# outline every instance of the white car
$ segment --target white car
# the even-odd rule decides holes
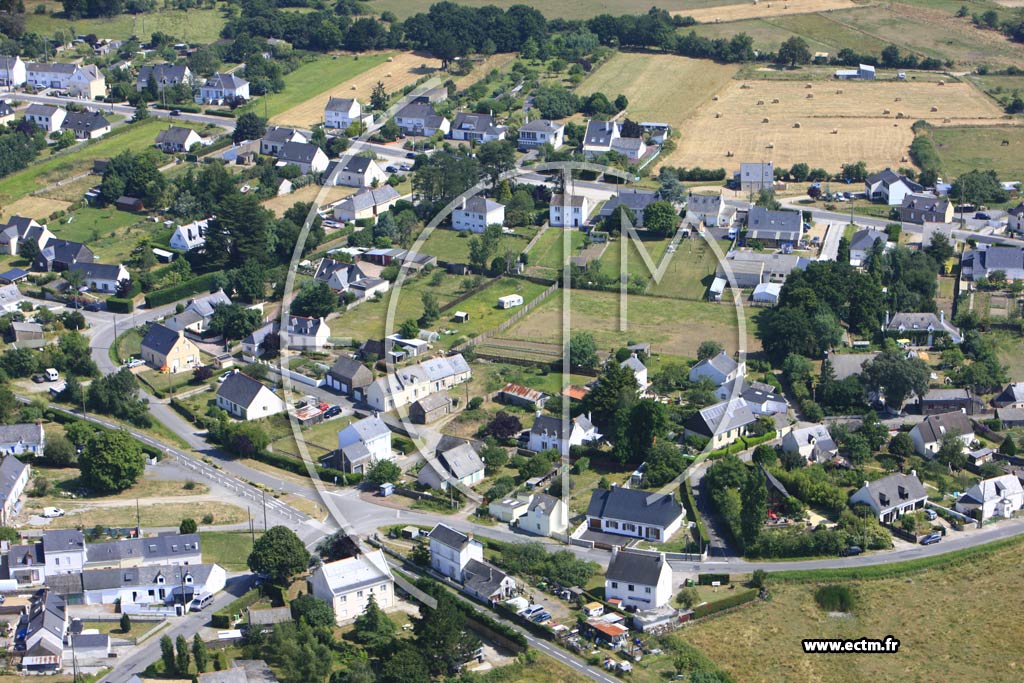
[[[135,358],[136,359],[131,359],[124,365],[129,369],[138,367],[144,365],[145,361]]]
[[[65,511],[60,508],[56,507],[47,507],[43,509],[42,516],[46,518],[56,518],[61,517],[65,515]]]

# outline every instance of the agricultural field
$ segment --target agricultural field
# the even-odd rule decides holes
[[[183,41],[204,44],[212,43],[220,38],[220,33],[226,21],[223,9],[157,10],[136,15],[120,14],[103,18],[70,20],[55,14],[63,10],[60,2],[46,2],[46,6],[50,14],[37,15],[30,11],[25,14],[25,30],[51,37],[57,30],[69,30],[77,34],[94,34],[102,38],[117,40],[125,40],[133,36],[147,37],[156,32],[166,33]],[[38,3],[32,3],[29,7],[34,8]],[[226,2],[221,7],[228,7]]]
[[[836,581],[852,588],[857,599],[852,613],[832,616],[815,603],[814,592],[827,578],[798,583],[769,582],[772,599],[688,627],[681,636],[701,650],[736,680],[751,683],[797,680],[843,683],[878,680],[936,681],[941,680],[980,680],[1009,683],[1019,680],[1024,658],[1018,645],[1020,629],[991,629],[971,615],[1024,609],[1024,596],[1005,587],[1019,573],[1020,543],[1011,543],[987,555],[909,575],[882,579]],[[800,641],[805,638],[882,638],[891,634],[902,642],[897,655],[804,655]],[[959,641],[972,643],[969,648],[941,646],[955,632]],[[969,596],[970,609],[965,609],[965,596]]]
[[[914,136],[910,126],[920,118],[941,124],[949,116],[952,123],[968,120],[993,123],[1002,121],[1003,111],[969,84],[957,82],[940,83],[887,81],[818,83],[774,80],[753,82],[735,81],[692,117],[676,150],[663,159],[663,164],[717,168],[728,164],[729,153],[737,159],[773,158],[779,167],[801,162],[835,171],[846,160],[864,160],[870,169],[907,164],[906,152]]]
[[[651,6],[650,0],[567,0],[559,3],[541,2],[537,0],[462,0],[459,4],[476,7],[491,5],[504,9],[517,5],[525,5],[534,7],[539,10],[549,19],[557,18],[572,19],[589,19],[596,15],[604,13],[615,15],[647,13]],[[380,12],[390,10],[402,19],[421,12],[426,12],[435,0],[373,0],[373,11]],[[691,9],[724,5],[739,4],[745,0],[662,0],[656,5],[661,9],[689,14]]]
[[[674,55],[619,52],[588,76],[577,89],[578,94],[587,95],[599,91],[611,97],[624,93],[630,102],[627,113],[632,120],[669,122],[678,130],[688,117],[726,85],[737,71],[737,65],[724,65],[705,60],[691,59]]]
[[[1024,151],[1024,127],[1008,126],[981,127],[977,126],[940,126],[934,128],[930,133],[942,163],[943,171],[953,177],[973,169],[993,169],[1002,177],[1013,179],[1019,178],[1022,170],[1021,156]]]
[[[730,22],[743,19],[769,17],[775,17],[849,9],[857,7],[851,0],[790,0],[789,2],[761,3],[743,3],[712,7],[679,10],[671,13],[691,17],[702,23]]]

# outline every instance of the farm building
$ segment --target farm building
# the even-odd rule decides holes
[[[496,400],[501,403],[521,406],[530,409],[538,409],[543,408],[549,397],[542,392],[514,383],[508,383],[496,394]]]
[[[842,80],[875,80],[875,66],[860,64],[857,69],[844,69],[835,71],[835,78]]]
[[[498,298],[498,306],[502,309],[507,309],[523,305],[524,301],[522,296],[517,294],[503,296]]]
[[[426,396],[411,404],[409,410],[410,420],[415,424],[428,424],[438,420],[451,412],[453,402],[447,391],[440,391]]]

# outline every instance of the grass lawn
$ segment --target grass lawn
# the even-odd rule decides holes
[[[491,285],[458,304],[456,308],[469,314],[469,321],[462,323],[454,323],[450,318],[456,313],[454,309],[444,314],[438,324],[443,327],[455,330],[457,334],[442,336],[437,344],[446,348],[453,346],[468,337],[472,337],[496,327],[519,311],[519,307],[504,309],[498,308],[497,297],[515,294],[522,295],[524,303],[528,303],[542,293],[547,286],[516,278],[504,277],[493,281]]]
[[[144,39],[153,33],[160,32],[173,36],[187,42],[206,44],[216,41],[226,21],[220,9],[159,10],[136,15],[122,14],[104,18],[71,20],[50,14],[38,15],[29,12],[24,15],[26,31],[34,32],[51,37],[56,31],[66,29],[76,35],[95,34],[104,38],[125,40],[134,35]],[[59,11],[62,7],[57,3],[48,3],[49,11]]]
[[[439,260],[458,263],[469,263],[469,242],[472,235],[467,231],[458,231],[448,228],[436,227],[420,248],[420,252],[436,256]],[[528,228],[516,227],[514,235],[502,235],[497,253],[501,253],[508,249],[518,253],[522,251],[536,233],[538,229],[532,227]]]
[[[930,134],[941,159],[945,173],[954,177],[973,169],[994,169],[999,176],[1016,177],[1020,172],[1020,161],[1021,151],[1024,147],[1024,129],[1010,126],[955,126],[951,127],[935,127]],[[1001,144],[1008,140],[1008,145]]]
[[[113,207],[98,208],[87,206],[47,225],[58,238],[87,243],[96,254],[97,261],[107,263],[120,263],[128,259],[139,240],[145,237],[154,245],[166,244],[173,230],[160,223],[147,222],[143,216],[118,210]]]
[[[736,680],[751,683],[797,680],[839,683],[908,678],[914,681],[965,680],[1019,681],[1024,658],[1018,646],[1020,629],[991,630],[963,610],[965,598],[971,602],[970,613],[1015,612],[1024,606],[1024,596],[1004,588],[1019,573],[1021,545],[1016,542],[985,556],[907,576],[863,581],[843,580],[834,582],[851,586],[858,600],[850,616],[832,617],[818,607],[813,596],[819,582],[813,579],[805,583],[773,583],[769,577],[770,601],[757,602],[746,608],[688,627],[680,635],[700,649]],[[802,638],[883,638],[890,634],[902,641],[898,654],[879,656],[807,656],[800,647]],[[972,644],[970,648],[938,647],[952,633]]]
[[[1000,362],[1007,367],[1008,375],[1013,379],[1024,377],[1024,342],[1018,334],[1004,330],[993,330],[988,334],[996,346]]]
[[[186,482],[179,481],[142,478],[133,486],[117,494],[106,496],[83,496],[85,491],[78,481],[79,469],[74,467],[62,468],[34,466],[32,473],[33,480],[42,478],[49,481],[50,490],[45,496],[27,498],[24,506],[27,511],[40,510],[45,507],[54,506],[70,509],[77,504],[85,505],[101,502],[108,505],[111,501],[123,501],[126,505],[136,499],[198,496],[208,493],[208,486],[194,481],[191,488],[186,488]],[[55,432],[54,426],[47,426],[47,433]],[[77,497],[73,500],[69,498],[72,493]]]
[[[708,288],[713,280],[717,266],[717,257],[710,246],[700,237],[693,239],[685,239],[681,241],[661,277],[661,281],[656,283],[652,281],[648,289],[650,294],[696,300],[704,299]],[[717,243],[724,255],[730,246],[728,240]]]
[[[566,259],[563,247],[565,235],[565,230],[558,228],[549,228],[540,238],[528,254],[528,264],[532,267],[543,268],[552,271],[549,275],[554,276],[560,273]],[[576,254],[586,241],[586,235],[581,231],[572,229],[569,233],[571,245],[569,256]]]
[[[121,631],[119,620],[87,620],[83,622],[83,629],[95,629],[101,634],[107,634],[115,636],[122,636],[129,635],[134,631],[138,633],[149,629],[152,625],[148,622],[140,622],[139,627],[134,623],[130,624],[131,628],[126,632]]]
[[[206,515],[212,515],[212,524],[221,525],[234,524],[246,521],[247,515],[244,509],[234,505],[204,500],[185,503],[164,503],[139,506],[141,526],[153,527],[177,526],[183,518],[190,517],[203,525],[202,518]],[[53,520],[49,526],[53,528],[81,528],[88,529],[98,525],[109,526],[121,526],[136,519],[136,505],[89,508],[88,505],[78,506],[65,501],[62,506],[68,511],[69,515]]]
[[[204,562],[219,564],[228,571],[243,571],[247,569],[247,559],[252,547],[252,536],[247,532],[218,532],[200,532],[200,539]],[[257,539],[261,536],[262,532],[256,532]]]

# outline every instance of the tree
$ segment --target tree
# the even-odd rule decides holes
[[[265,575],[277,584],[284,584],[294,575],[307,568],[310,556],[303,543],[291,529],[283,526],[274,526],[257,540],[248,558],[248,567],[255,573]]]
[[[915,450],[913,440],[910,434],[906,432],[900,432],[893,436],[889,443],[888,449],[889,453],[899,458],[905,458],[914,455]]]
[[[687,461],[679,447],[666,440],[659,440],[649,449],[649,453],[646,457],[647,466],[645,472],[646,485],[655,488],[663,486],[674,479],[682,473],[686,466]]]
[[[387,109],[389,101],[384,85],[381,81],[378,81],[373,88],[370,99],[370,106],[372,110],[383,111]]]
[[[881,389],[888,405],[898,409],[902,406],[904,401],[911,393],[922,396],[927,392],[930,372],[926,364],[920,358],[907,358],[899,349],[888,349],[864,364],[861,375],[864,385],[869,389]]]
[[[165,674],[172,674],[176,673],[176,664],[174,648],[174,643],[168,635],[163,635],[160,640],[161,658]]]
[[[46,458],[48,461],[58,466],[66,466],[74,464],[77,459],[77,452],[75,447],[67,437],[62,434],[56,433],[51,435],[47,436],[44,450]]]
[[[947,261],[955,255],[955,245],[951,242],[947,236],[940,232],[936,231],[933,235],[930,243],[925,249],[925,253],[932,257],[941,270]]]
[[[354,622],[353,639],[358,643],[364,645],[370,652],[381,651],[394,640],[395,632],[395,625],[379,607],[373,595],[371,595],[363,612]]]
[[[205,672],[209,662],[209,654],[205,643],[197,632],[193,637],[192,646],[192,654],[198,674]]]
[[[467,630],[465,616],[453,596],[445,590],[434,594],[437,602],[435,608],[421,607],[421,616],[413,619],[413,628],[420,651],[424,653],[428,668],[432,674],[439,676],[446,675],[452,665],[460,665],[468,660],[471,655],[479,646],[479,640]]]
[[[742,540],[745,547],[752,546],[760,534],[767,516],[767,491],[765,478],[760,468],[753,468],[749,472],[741,492],[742,505],[740,515],[740,524]]]
[[[238,143],[248,140],[257,140],[263,137],[266,132],[266,120],[252,112],[246,112],[239,116],[236,121],[236,126],[232,136],[233,142]]]
[[[812,55],[808,44],[802,37],[794,36],[784,42],[780,47],[778,53],[778,62],[782,64],[787,64],[791,67],[795,67],[798,64],[806,64],[811,61]]]
[[[145,469],[145,460],[138,442],[125,431],[104,430],[93,434],[85,446],[80,459],[81,481],[89,489],[97,493],[108,494],[120,492],[134,485]]]
[[[179,534],[192,534],[197,533],[197,524],[193,518],[183,518],[179,526]]]
[[[148,119],[150,115],[146,104],[144,101],[140,101],[136,107],[131,122],[139,122]]]
[[[487,439],[481,451],[480,456],[489,472],[495,472],[506,465],[509,461],[509,457],[507,451],[493,442],[493,439]]]
[[[961,470],[966,466],[967,461],[964,442],[955,434],[951,432],[947,432],[942,436],[939,449],[936,453],[935,458],[938,462],[942,463],[955,470]]]
[[[666,237],[672,236],[675,232],[680,220],[679,215],[671,202],[663,200],[657,200],[648,205],[644,212],[644,227],[653,232]]]
[[[808,178],[810,174],[810,168],[808,164],[800,162],[793,165],[789,172],[790,177],[796,182],[805,182]]]
[[[432,652],[426,652],[422,647],[418,647],[410,643],[403,643],[380,666],[378,678],[378,683],[431,683],[431,672],[426,659],[438,653]]]
[[[523,426],[519,418],[513,414],[508,413],[504,411],[498,411],[495,416],[487,426],[487,433],[496,439],[503,440],[509,439],[522,432]]]
[[[949,197],[959,199],[962,203],[975,204],[992,204],[1006,202],[1009,194],[1003,189],[998,176],[994,170],[983,171],[979,170],[973,170],[959,176],[953,183],[949,193]]]
[[[1002,442],[998,450],[1005,455],[1010,456],[1015,456],[1018,451],[1016,444],[1011,435],[1008,434]]]
[[[292,618],[297,622],[304,620],[308,624],[314,628],[325,627],[333,627],[335,623],[335,615],[333,609],[328,603],[308,594],[304,594],[291,601],[290,606]]]
[[[717,341],[709,340],[705,340],[699,346],[697,352],[697,360],[700,361],[709,359],[719,355],[724,349],[723,345]]]
[[[416,339],[419,334],[420,328],[417,321],[410,319],[402,323],[398,331],[399,335],[404,339]]]
[[[126,613],[122,613],[119,623],[120,632],[123,634],[127,634],[131,630],[132,626],[130,615]]]
[[[366,476],[366,480],[375,486],[379,486],[385,483],[393,483],[399,480],[402,475],[402,470],[398,465],[389,460],[379,460],[372,464]]]
[[[779,457],[776,448],[768,444],[760,444],[755,450],[753,454],[752,459],[755,464],[767,467],[773,466],[779,462]]]
[[[620,421],[619,430],[625,434],[616,434],[616,444],[615,455],[623,462],[632,461],[641,462],[647,458],[658,438],[664,436],[668,426],[668,411],[665,405],[657,401],[646,399],[635,402],[628,412],[628,419]]]
[[[262,316],[259,310],[242,306],[238,304],[232,303],[215,306],[207,328],[214,334],[221,335],[227,340],[243,339],[257,329],[263,324]]]
[[[573,334],[570,338],[568,351],[569,355],[570,365],[585,368],[595,368],[598,362],[596,341],[593,335],[588,332],[579,332]]]
[[[187,675],[189,671],[191,658],[187,641],[184,635],[178,635],[175,644],[176,651],[175,658],[175,669],[179,675]]]
[[[338,295],[324,282],[310,282],[303,286],[292,301],[291,312],[296,315],[312,317],[325,317],[335,310],[338,304]]]
[[[516,159],[516,145],[510,141],[504,140],[491,140],[476,147],[477,158],[484,172],[489,176],[491,188],[496,186],[502,174],[514,168]]]
[[[427,327],[435,322],[440,316],[440,307],[435,296],[429,291],[424,291],[421,296],[421,301],[424,310],[419,322],[425,327]]]

